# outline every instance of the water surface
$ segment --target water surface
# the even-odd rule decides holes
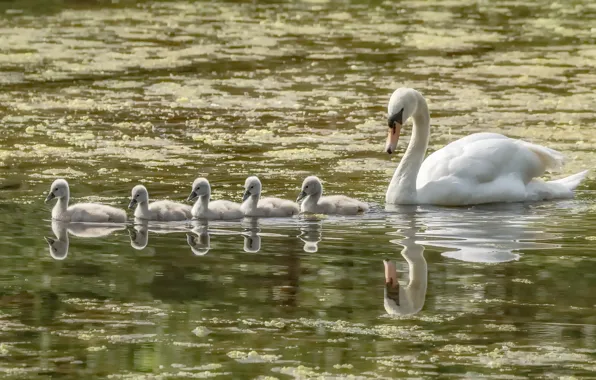
[[[517,3],[508,1],[362,2],[314,1],[285,3],[265,2],[42,2],[30,1],[0,3],[0,209],[4,215],[0,222],[0,372],[8,378],[330,378],[465,377],[469,378],[596,377],[596,295],[594,181],[591,173],[574,200],[532,204],[492,205],[465,208],[401,207],[386,211],[382,202],[388,181],[400,157],[383,155],[386,103],[397,86],[415,87],[427,97],[432,117],[431,152],[470,132],[495,131],[560,150],[568,157],[564,171],[547,175],[558,178],[593,166],[596,92],[595,6],[590,1]],[[133,185],[145,183],[153,199],[185,200],[195,176],[208,176],[216,199],[241,200],[241,185],[249,174],[261,177],[266,195],[296,198],[302,178],[312,173],[322,177],[327,193],[348,193],[372,203],[371,213],[358,217],[309,220],[300,218],[222,223],[100,227],[52,224],[44,196],[54,178],[67,177],[75,201],[100,201],[125,208]],[[397,263],[400,293],[385,293],[384,259]],[[405,126],[400,148],[403,153],[411,129]],[[44,236],[58,242],[59,249],[51,252]]]

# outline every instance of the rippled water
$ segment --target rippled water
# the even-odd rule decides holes
[[[402,207],[385,211],[382,196],[399,158],[382,154],[386,106],[391,91],[400,86],[416,87],[428,98],[432,119],[431,151],[471,132],[494,131],[562,150],[569,160],[559,177],[593,167],[596,118],[596,6],[590,1],[550,2],[474,1],[338,2],[92,2],[26,1],[0,3],[0,267],[0,371],[5,377],[120,378],[380,378],[445,376],[475,378],[596,377],[596,295],[596,265],[593,173],[581,187],[575,200],[533,204],[496,205],[466,208]],[[239,200],[245,176],[260,175],[266,194],[295,199],[304,176],[315,173],[325,180],[326,193],[349,193],[374,204],[370,214],[352,218],[286,219],[219,223],[105,227],[53,224],[43,200],[53,178],[68,177],[74,201],[91,200],[126,207],[132,186],[144,182],[153,198],[185,199],[195,176],[206,175],[213,184],[213,198]],[[399,294],[385,292],[383,259],[396,262],[401,283]],[[51,252],[44,237],[59,241],[63,250]],[[406,127],[400,146],[405,147],[410,129]]]

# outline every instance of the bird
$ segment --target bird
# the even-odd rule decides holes
[[[315,176],[310,176],[304,179],[301,190],[296,202],[303,200],[301,207],[301,212],[305,213],[327,214],[350,215],[354,215],[366,212],[369,208],[368,204],[359,200],[342,195],[322,196],[323,192],[323,187],[319,178]]]
[[[196,219],[213,220],[221,220],[240,219],[244,217],[244,214],[240,208],[240,204],[225,200],[210,201],[211,189],[209,181],[205,178],[199,177],[193,183],[191,192],[186,201],[192,201],[196,198],[196,202],[192,208],[192,217]]]
[[[149,197],[147,189],[142,185],[137,185],[132,189],[130,202],[128,208],[133,210],[136,206],[134,213],[135,218],[152,221],[182,221],[191,219],[191,206],[168,200],[162,200],[149,203]]]
[[[286,217],[295,215],[299,213],[299,206],[293,201],[272,197],[261,198],[262,184],[258,177],[252,176],[246,179],[244,187],[245,191],[243,195],[241,209],[246,217]]]
[[[57,201],[52,210],[52,219],[64,222],[108,223],[125,223],[127,219],[126,211],[110,206],[97,203],[78,203],[69,207],[70,191],[68,183],[65,179],[56,179],[51,186],[50,191],[45,200],[45,204],[56,198]]]
[[[484,132],[469,135],[451,143],[424,159],[430,137],[430,114],[426,100],[420,92],[411,88],[399,88],[391,95],[388,105],[388,133],[385,151],[390,154],[395,152],[403,124],[409,119],[413,119],[412,135],[408,146],[393,176],[386,193],[386,204],[427,204],[447,206],[461,206],[487,203],[539,201],[574,197],[574,190],[587,175],[587,170],[575,174],[562,179],[545,182],[539,178],[546,170],[561,168],[564,158],[561,153],[549,148],[524,141],[510,138],[500,134]]]

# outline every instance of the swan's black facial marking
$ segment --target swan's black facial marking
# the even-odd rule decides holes
[[[393,284],[392,280],[391,282],[386,282],[384,292],[386,297],[392,300],[397,304],[395,305],[400,306],[399,291],[399,283]]]
[[[389,128],[393,128],[395,132],[396,124],[403,125],[403,115],[404,109],[403,107],[400,111],[388,117],[388,126]]]

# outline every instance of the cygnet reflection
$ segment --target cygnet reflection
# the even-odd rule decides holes
[[[261,247],[261,237],[260,235],[261,229],[259,226],[259,220],[256,218],[245,218],[242,223],[244,227],[244,231],[242,235],[244,239],[244,251],[248,253],[256,253],[260,251]]]
[[[155,223],[145,220],[139,218],[135,218],[134,225],[128,228],[128,231],[132,247],[137,250],[142,250],[147,247],[149,239],[149,233],[164,234],[184,232],[184,225],[176,225],[173,229],[171,225],[162,225],[161,229],[159,223]],[[151,222],[152,228],[148,228]]]
[[[298,238],[304,242],[303,251],[310,253],[316,253],[318,250],[318,244],[322,239],[322,220],[308,220],[301,223],[299,227],[301,232]]]
[[[72,223],[53,220],[51,226],[54,234],[56,238],[44,237],[49,246],[49,251],[52,258],[56,260],[63,260],[68,256],[69,246],[69,234],[77,237],[90,238],[97,238],[106,236],[116,231],[125,229],[125,225],[113,224]]]
[[[194,255],[199,256],[203,256],[207,254],[211,248],[210,243],[210,235],[208,229],[208,225],[206,221],[194,221],[194,227],[191,231],[186,234],[187,238],[187,243],[191,248]]]
[[[416,244],[416,233],[418,229],[415,224],[415,218],[409,224],[409,228],[397,232],[405,235],[404,239],[392,240],[391,243],[403,246],[401,254],[408,264],[409,274],[409,281],[406,286],[402,286],[399,282],[396,264],[389,260],[384,260],[385,274],[384,305],[386,312],[393,315],[410,315],[418,313],[424,306],[427,289],[427,263],[423,255],[424,249],[422,245]]]

